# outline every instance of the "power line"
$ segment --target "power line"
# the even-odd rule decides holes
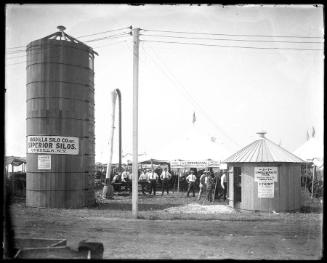
[[[93,34],[78,36],[75,38],[82,38],[92,36],[108,33],[112,32],[119,31],[126,29],[130,29],[132,28],[130,25],[129,27],[125,27],[109,30],[101,32],[98,32]],[[24,50],[13,50],[16,49],[24,48],[27,46],[17,46],[15,47],[9,47],[5,49],[10,50],[14,51],[12,52],[21,51],[26,51]],[[127,32],[124,32],[128,34],[131,32],[131,31]],[[88,41],[83,41],[86,42],[90,42]],[[112,36],[114,36],[113,34]]]
[[[196,106],[209,121],[210,122],[222,133],[223,133],[225,137],[226,137],[237,146],[239,147],[239,145],[222,130],[211,118],[200,105],[186,89],[178,82],[176,77],[169,71],[167,66],[165,66],[165,70],[167,71],[165,72],[162,67],[153,60],[159,67],[159,69],[161,68],[164,75],[166,75],[167,78],[171,80],[176,87],[180,87],[184,92],[190,99],[189,101],[192,101],[191,104]],[[156,54],[153,49],[151,49],[156,56],[159,62],[159,58]],[[142,45],[142,47],[145,53],[149,54]],[[169,72],[172,77],[168,76],[170,75],[166,73],[167,72]]]
[[[110,36],[105,37],[91,40],[85,41],[86,42],[94,42],[104,40],[109,40],[121,38],[128,37],[129,35],[129,33],[123,33],[125,34],[121,34]],[[20,50],[18,51],[9,51],[7,55],[11,56],[12,55],[22,54],[22,53],[27,51],[25,50]],[[41,49],[43,48],[39,47],[33,47],[29,50],[34,50],[32,51],[39,50],[45,50],[53,47],[50,46],[46,48]],[[17,58],[15,57],[8,57],[11,58]],[[19,57],[23,57],[21,56],[16,56]],[[92,49],[94,49],[93,47]]]
[[[96,49],[105,47],[116,44],[122,43],[126,42],[125,43],[129,40],[127,39],[123,40],[121,40],[116,42],[112,42],[108,44],[95,47],[94,48]]]
[[[227,41],[246,42],[255,42],[272,43],[270,42],[279,43],[289,43],[308,44],[320,44],[325,42],[309,41],[298,41],[278,40],[250,40],[240,39],[220,38],[215,38],[195,37],[188,37],[182,36],[162,35],[144,34],[140,34],[140,36],[145,36],[154,37],[165,38],[163,37],[172,38],[184,39],[197,40],[212,40],[217,41],[215,40],[223,41]]]
[[[95,47],[93,48],[101,48],[116,44],[117,44],[125,42],[125,44],[128,40],[126,38],[125,40],[115,41],[117,42],[112,42],[108,44]],[[27,60],[22,61],[8,64],[5,65],[7,66],[15,65],[19,64],[23,64],[27,63]],[[8,58],[6,59],[13,59],[17,58],[26,57],[26,55],[22,55],[24,56],[20,56]],[[49,57],[48,58],[48,59],[57,58],[61,56],[51,56]],[[37,52],[39,53],[34,53],[34,55],[44,53],[42,52]]]
[[[123,34],[119,34],[111,36],[107,36],[100,38],[83,41],[88,43],[91,42],[99,41],[107,39],[112,39],[122,37],[129,35],[130,37],[130,33],[121,33]]]
[[[132,29],[132,26],[128,26],[130,27],[124,27],[116,29],[109,30],[105,31],[92,34],[86,35],[78,36],[75,38],[82,38],[96,35],[108,33],[122,30],[127,29]]]
[[[266,37],[285,38],[317,38],[321,39],[324,37],[312,36],[307,36],[285,35],[260,35],[242,34],[235,34],[217,33],[212,33],[202,32],[204,33],[198,32],[173,31],[165,30],[155,30],[145,29],[141,29],[141,31],[164,32],[168,33],[187,34],[205,35],[228,36],[247,37]]]
[[[159,61],[161,61],[162,63],[165,67],[166,71],[170,73],[170,74],[173,78],[177,84],[177,86],[181,87],[190,99],[191,100],[191,104],[196,106],[202,113],[207,119],[211,123],[226,137],[238,147],[240,146],[231,138],[217,125],[215,121],[213,121],[209,115],[206,112],[200,105],[197,101],[187,90],[177,79],[173,74],[172,72],[168,70],[168,68],[163,62],[162,60],[159,60],[159,57],[154,50],[154,49],[151,48],[151,49]]]
[[[208,46],[215,47],[232,48],[236,48],[253,49],[272,50],[294,50],[313,51],[320,51],[324,49],[300,48],[280,47],[267,47],[247,46],[243,46],[227,45],[207,44],[203,43],[185,42],[167,41],[151,40],[141,39],[141,41],[148,42],[154,42],[161,43],[174,44],[191,45]]]

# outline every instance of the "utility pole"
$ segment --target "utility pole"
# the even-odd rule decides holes
[[[132,213],[134,218],[138,218],[138,78],[139,70],[138,72],[139,62],[139,28],[132,29],[133,39],[133,153],[132,176]]]

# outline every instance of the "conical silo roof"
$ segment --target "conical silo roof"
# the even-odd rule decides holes
[[[65,43],[70,43],[70,44],[82,49],[85,49],[93,54],[99,55],[98,54],[97,52],[93,50],[93,48],[75,38],[71,36],[64,32],[65,29],[67,29],[63,26],[59,26],[57,27],[58,31],[54,33],[35,41],[31,42],[28,46],[28,48],[31,44],[32,43],[38,42],[43,43],[47,41],[56,40],[61,41],[65,41]]]
[[[275,162],[298,163],[304,163],[305,161],[283,148],[265,137],[265,132],[258,132],[260,138],[240,150],[229,157],[223,162],[228,163],[248,163],[269,162]]]

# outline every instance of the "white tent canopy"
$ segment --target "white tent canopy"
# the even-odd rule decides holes
[[[313,161],[313,162],[317,167],[321,167],[323,164],[323,143],[318,140],[314,137],[312,137],[308,140],[302,145],[297,149],[294,152],[294,154],[307,161]]]
[[[156,155],[162,159],[171,160],[175,160],[179,159],[184,160],[197,160],[195,161],[212,159],[213,160],[218,161],[222,160],[228,156],[231,152],[223,143],[216,142],[215,138],[208,135],[204,135],[194,125],[183,138],[173,141],[164,148],[159,151]]]

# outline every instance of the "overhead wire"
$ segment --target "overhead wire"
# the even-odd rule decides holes
[[[117,42],[112,42],[108,44],[94,47],[92,48],[97,49],[109,46],[116,44],[122,43],[126,42],[124,43],[128,42],[128,39],[124,39],[126,40],[115,41]]]
[[[8,54],[6,54],[7,56],[6,60],[7,59],[15,59],[17,58],[26,56],[26,54],[22,56],[15,56],[13,55],[18,55],[23,54],[21,53],[28,51],[26,50],[21,50],[21,52],[12,52]],[[113,37],[106,37],[100,40],[110,40],[108,41],[119,39],[126,37],[128,37],[131,35],[128,33],[125,34],[117,35]],[[50,46],[46,48],[37,47],[33,47],[30,49],[28,50],[33,50],[34,52],[40,50],[40,51],[42,50],[43,51],[50,48],[54,48]],[[99,39],[95,39],[97,40],[92,40],[92,43],[94,41],[99,41]],[[92,49],[98,48],[96,47],[92,47]],[[85,41],[87,42],[91,42],[91,41]],[[33,53],[37,55],[38,53],[37,53]],[[43,52],[38,52],[41,53]]]
[[[6,64],[6,66],[15,65],[19,64],[23,64],[34,61],[31,59],[30,61],[26,60],[14,63]],[[52,59],[61,57],[59,56],[61,55],[58,55],[54,56],[50,56],[46,58],[48,59]]]
[[[309,36],[289,35],[266,35],[246,34],[234,34],[218,33],[198,32],[193,32],[179,31],[161,30],[141,29],[141,31],[156,32],[170,33],[183,34],[205,35],[224,36],[228,36],[247,37],[265,37],[284,38],[308,38],[310,39],[315,38],[313,39],[318,38],[323,39],[323,37],[313,36]]]
[[[85,40],[82,42],[93,42],[107,39],[118,38],[118,37],[126,35],[131,34],[131,31],[127,31],[129,32],[123,32],[105,36],[103,37],[92,39]],[[10,47],[6,48],[7,50],[6,54],[17,54],[21,52],[25,52],[27,50],[19,48],[26,48],[26,46],[19,46],[15,47]],[[93,34],[76,37],[79,38],[84,37],[97,35],[109,32],[112,32],[120,30],[121,29],[116,29],[114,30],[110,30]],[[121,28],[123,29],[127,29],[130,27],[125,27],[127,28]]]
[[[100,38],[98,38],[94,39],[83,41],[87,43],[92,42],[99,41],[103,40],[110,39],[118,38],[123,36],[130,35],[130,33],[121,33],[123,34],[119,34],[111,36],[107,36]]]
[[[251,40],[241,39],[222,38],[218,38],[198,37],[192,37],[180,36],[164,35],[144,34],[140,34],[140,36],[154,37],[165,38],[173,38],[182,39],[197,40],[201,40],[220,41],[225,41],[244,42],[250,42],[275,43],[280,43],[309,44],[321,44],[325,42],[321,41],[299,41],[279,40],[257,40],[249,39]]]
[[[213,47],[232,48],[254,49],[263,50],[293,50],[302,51],[300,50],[307,51],[322,51],[323,49],[303,48],[283,47],[267,47],[247,46],[227,45],[210,44],[202,43],[186,42],[166,41],[154,40],[140,39],[141,41],[159,43],[175,44],[188,45],[195,45]]]
[[[104,45],[93,47],[93,49],[103,48],[109,46],[116,44],[122,43],[124,42],[128,42],[128,39],[124,39],[126,40],[122,40],[114,42],[109,43]],[[27,60],[23,60],[25,61],[22,61],[11,63],[6,64],[6,66],[16,65],[19,64],[23,64],[27,63]],[[7,60],[19,58],[26,57],[26,53],[25,55],[15,57],[11,57],[5,59]],[[37,50],[43,51],[50,48],[52,48],[54,47],[51,47],[47,48],[43,48],[45,49],[37,48]],[[59,55],[57,56],[49,56],[48,59],[50,59],[60,57]],[[33,53],[33,55],[36,55],[44,53],[42,52],[35,52],[37,53]]]
[[[239,147],[238,143],[237,143],[224,132],[222,128],[217,125],[200,105],[187,90],[183,86],[172,73],[172,72],[168,70],[167,66],[159,59],[159,57],[154,50],[155,49],[151,49],[153,53],[156,57],[165,67],[161,67],[155,60],[153,60],[156,65],[160,68],[162,69],[162,71],[167,78],[171,80],[173,84],[176,84],[173,86],[180,87],[189,98],[189,103],[190,101],[191,105],[196,106],[209,121],[209,122],[213,124],[216,128],[220,132],[238,147]],[[143,45],[142,46],[144,53],[149,54],[145,49]],[[153,56],[149,56],[150,58]]]
[[[108,33],[112,32],[119,31],[126,29],[132,29],[132,26],[127,26],[129,27],[123,27],[115,29],[107,30],[108,31],[99,32],[91,34],[78,36],[75,38],[82,38],[92,36]],[[8,50],[24,48],[27,46],[17,46],[15,47],[9,47],[5,48]]]
[[[75,37],[77,38],[82,38],[86,37],[93,36],[101,34],[109,33],[111,32],[120,31],[126,29],[132,29],[132,26],[128,26],[130,27],[125,27],[109,30],[105,31],[92,34],[79,36]]]

